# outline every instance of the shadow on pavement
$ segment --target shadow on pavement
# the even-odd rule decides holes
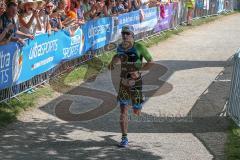
[[[113,159],[109,157],[112,157],[117,160],[129,159],[136,160],[144,158],[152,160],[157,159],[163,159],[159,156],[156,156],[149,152],[145,151],[139,146],[134,146],[130,148],[119,148],[115,145],[119,143],[117,142],[110,137],[114,136],[110,134],[106,136],[99,136],[98,140],[92,140],[91,137],[86,137],[86,140],[74,140],[67,135],[74,130],[86,130],[82,127],[69,124],[62,124],[55,121],[50,121],[38,122],[36,119],[36,122],[25,123],[19,122],[23,130],[18,130],[14,131],[10,129],[10,134],[5,133],[5,135],[1,136],[1,142],[0,151],[1,159],[8,160],[18,159],[25,160],[40,160],[65,159],[82,159],[86,160],[99,159]]]
[[[49,119],[45,121],[39,121],[35,118],[35,122],[18,122],[18,125],[22,125],[22,130],[11,130],[11,124],[6,132],[1,135],[0,140],[0,154],[3,159],[79,159],[79,158],[88,160],[93,159],[114,159],[118,160],[125,159],[161,159],[163,158],[147,151],[145,147],[135,146],[125,150],[115,149],[118,142],[111,138],[116,135],[120,136],[119,121],[119,109],[116,105],[116,99],[113,93],[86,88],[80,85],[65,93],[78,96],[70,96],[74,102],[74,98],[79,97],[79,88],[84,97],[90,95],[97,98],[108,97],[108,101],[99,104],[115,105],[115,107],[104,108],[107,110],[98,109],[95,105],[89,108],[96,111],[91,115],[90,113],[90,118],[85,122],[74,121],[70,122],[61,122]],[[223,113],[225,104],[228,96],[228,90],[230,82],[221,80],[221,74],[217,78],[198,99],[186,117],[157,117],[146,113],[142,113],[142,119],[130,120],[129,125],[129,133],[191,133],[199,139],[216,159],[223,159],[222,150],[223,148],[222,141],[225,137],[221,134],[227,130],[228,125],[228,121],[226,117],[221,115]],[[231,68],[227,62],[219,61],[159,61],[169,69],[164,74],[165,82],[176,71],[181,70],[205,67],[226,67],[222,75],[231,74]],[[50,114],[51,117],[56,115],[55,108],[57,104],[65,99],[65,96],[60,96],[47,104],[39,108],[44,112]],[[67,135],[76,130],[79,130],[79,135],[83,131],[87,131],[89,135],[86,134],[86,140],[74,140]],[[91,140],[91,135],[96,132],[112,132],[105,136],[99,136],[99,140]],[[102,114],[97,119],[93,119],[96,112]],[[162,86],[166,85],[163,81],[159,81],[160,87],[160,91]],[[167,91],[170,92],[172,87],[167,83]],[[86,105],[90,103],[83,103],[83,109]],[[72,104],[72,101],[65,101],[69,104]],[[80,105],[81,99],[76,103]],[[160,72],[156,74],[162,75]],[[165,90],[161,93],[165,94]]]

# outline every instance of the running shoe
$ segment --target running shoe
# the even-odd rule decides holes
[[[122,137],[122,141],[120,142],[119,147],[127,147],[128,145],[128,138],[126,137]]]

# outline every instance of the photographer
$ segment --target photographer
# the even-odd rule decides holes
[[[39,10],[36,10],[34,1],[30,0],[25,0],[22,5],[22,11],[19,16],[20,30],[21,31],[24,33],[29,34],[35,34],[37,30],[40,31],[42,30],[40,21],[39,16]]]

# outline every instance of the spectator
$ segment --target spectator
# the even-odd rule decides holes
[[[37,5],[36,9],[40,11],[41,10],[44,8],[45,2],[45,1],[40,0],[36,0],[36,5]]]
[[[37,30],[41,31],[41,23],[39,17],[39,10],[36,10],[36,2],[35,4],[33,0],[25,0],[22,5],[22,9],[23,9],[22,13],[19,15],[20,31],[27,34],[35,34]]]
[[[6,44],[10,41],[18,42],[23,45],[25,44],[24,40],[20,38],[16,37],[17,28],[14,19],[17,14],[17,9],[18,11],[17,4],[13,2],[9,2],[6,7],[6,11],[0,16],[0,45],[2,45]]]
[[[139,9],[140,9],[141,5],[141,1],[139,0],[129,0],[128,7],[129,11],[135,11]]]
[[[85,21],[86,20],[90,20],[92,7],[91,8],[90,1],[88,0],[83,0],[83,6],[82,4],[84,16]]]
[[[60,0],[58,3],[58,5],[54,12],[56,12],[61,15],[61,21],[64,21],[67,17],[66,13],[67,7],[66,1],[64,0]]]
[[[51,30],[57,31],[58,29],[62,29],[61,15],[59,13],[55,12],[52,11],[54,11],[54,7],[55,7],[53,3],[51,2],[47,2],[45,8],[46,16],[45,14],[46,19],[45,20],[46,22],[44,23],[47,28],[45,29],[49,32],[47,33],[51,33]]]
[[[203,0],[197,0],[196,3],[196,17],[202,17],[203,14],[204,2]]]
[[[78,19],[77,23],[80,24],[80,25],[85,23],[84,15],[84,11],[82,3],[82,0],[78,0],[76,1],[76,5],[77,19]]]
[[[113,14],[116,15],[121,14],[129,11],[128,10],[127,8],[126,10],[123,4],[123,1],[121,0],[116,0],[116,6],[113,7]]]
[[[67,2],[66,0],[60,0],[58,3],[58,5],[54,12],[54,14],[58,14],[60,17],[62,25],[62,29],[63,28],[70,26],[74,21],[74,20],[67,16],[67,12],[68,12],[70,8],[68,7]]]
[[[17,32],[16,30],[16,35],[22,38],[25,38],[34,39],[34,36],[32,34],[24,33],[20,31],[19,32],[20,25],[19,21],[18,14],[14,17],[14,21],[16,26]],[[18,6],[18,10],[21,10],[21,6],[23,6],[21,4],[22,4],[21,1],[18,1],[21,2],[19,3],[18,2],[17,0],[12,0],[10,1],[14,3]],[[20,7],[19,5],[17,4],[20,4]]]
[[[98,0],[97,2],[94,0],[93,0],[90,2],[92,6],[91,9],[91,18],[94,19],[104,17],[104,8],[105,4],[104,0]]]
[[[51,34],[51,28],[52,30],[50,22],[50,16],[53,12],[53,8],[54,6],[52,2],[46,2],[45,7],[45,8],[40,11],[41,23],[42,29],[43,27],[42,32],[46,33],[47,32],[49,34]]]
[[[195,0],[187,0],[186,4],[187,8],[187,25],[192,25],[192,21],[193,11],[195,7]]]
[[[97,4],[96,0],[89,0],[90,7],[91,9],[89,15],[90,19],[91,19],[95,18],[96,12],[96,2]]]
[[[5,12],[5,8],[6,8],[5,2],[1,0],[0,3],[0,16]]]
[[[144,9],[148,8],[149,0],[143,0],[139,1],[141,2],[141,7],[139,8]]]
[[[108,17],[112,15],[112,12],[113,4],[112,0],[108,0],[105,2],[104,11],[104,16]]]
[[[129,4],[128,0],[123,0],[123,3],[122,3],[124,7],[124,9],[129,9],[128,6],[128,2]]]
[[[56,12],[54,12],[54,13],[50,15],[50,21],[51,29],[55,31],[59,31],[58,30],[63,28],[62,22],[61,19],[61,15]]]
[[[77,19],[77,14],[75,10],[76,8],[76,2],[77,1],[73,0],[71,2],[70,8],[67,12],[67,16],[72,19],[75,20]]]

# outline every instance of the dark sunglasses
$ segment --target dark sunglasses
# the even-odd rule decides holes
[[[121,32],[122,36],[123,35],[127,34],[125,35],[131,35],[131,33],[129,32]]]
[[[53,8],[53,6],[45,6],[48,8]]]

